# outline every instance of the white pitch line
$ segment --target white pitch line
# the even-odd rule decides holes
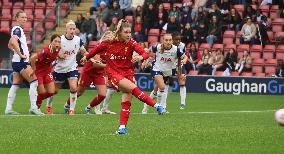
[[[167,113],[171,115],[186,114],[220,114],[237,113],[261,113],[270,112],[274,112],[277,110],[260,110],[252,111],[247,110],[243,111],[228,111],[212,112],[183,112]],[[41,117],[43,116],[35,115],[25,114],[21,114],[19,115],[0,115],[0,117]],[[104,116],[109,114],[102,115],[90,114],[92,115],[80,114],[75,114],[75,116]],[[69,116],[66,114],[54,114],[52,115],[42,115],[45,116],[66,116],[64,115]],[[132,113],[130,114],[140,115],[144,115],[141,113]],[[156,113],[147,113],[151,115],[154,114],[158,114]],[[145,115],[147,115],[146,113]]]

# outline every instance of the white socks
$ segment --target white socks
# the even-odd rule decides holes
[[[109,107],[109,103],[110,99],[112,96],[112,94],[116,91],[114,89],[110,88],[108,88],[107,91],[106,96],[104,100],[102,110],[107,110]]]
[[[164,109],[165,107],[166,109],[166,105],[167,93],[165,91],[161,91],[159,92],[160,98],[160,103]]]
[[[180,86],[180,91],[181,103],[182,105],[186,105],[186,87],[184,86]]]
[[[18,88],[19,90],[19,85],[12,85],[10,89],[9,90],[7,99],[7,103],[5,111],[9,111],[12,110],[13,104],[16,96],[16,92]]]
[[[51,108],[53,99],[54,96],[49,96],[51,97],[47,98],[47,106],[50,106]]]
[[[74,93],[70,92],[70,110],[73,110],[74,111],[76,105],[77,97],[77,92],[72,92]]]
[[[37,92],[38,82],[39,81],[35,80],[31,82],[30,85],[29,93],[31,106],[31,109],[37,109],[36,100],[37,102],[37,97],[38,93]]]

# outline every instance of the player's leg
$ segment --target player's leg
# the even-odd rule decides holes
[[[153,90],[151,91],[150,96],[152,99],[156,99],[157,97],[158,87],[155,85]],[[149,106],[145,103],[144,102],[144,106],[142,110],[142,114],[147,114],[149,109]],[[156,100],[158,104],[160,100],[157,99],[158,100]]]
[[[117,131],[118,134],[128,134],[127,128],[126,127],[130,114],[131,101],[132,95],[131,93],[123,93],[122,96],[121,110],[120,115],[120,125],[118,130]]]
[[[151,106],[156,108],[156,109],[159,114],[163,114],[165,112],[164,109],[146,94],[139,89],[134,82],[126,78],[122,78],[121,80],[115,80],[118,81],[119,82],[115,85],[113,86],[117,86],[121,92],[122,91],[124,93],[130,93],[141,101]],[[115,83],[115,81],[114,82],[111,83]]]
[[[54,81],[50,82],[46,84],[45,85],[46,89],[46,93],[44,97],[42,98],[44,99],[48,98],[54,95],[56,90],[56,87]],[[47,104],[46,107],[47,114],[52,115],[53,113],[52,104]]]
[[[154,78],[156,84],[158,88],[158,92],[157,99],[160,99],[160,103],[165,110],[166,105],[166,101],[167,93],[165,92],[165,88],[164,77],[161,75],[156,75]]]
[[[106,97],[103,102],[103,105],[102,110],[101,110],[103,114],[116,114],[116,113],[109,110],[109,108],[110,98],[111,98],[113,94],[116,90],[115,90],[112,88],[108,86],[107,88]]]
[[[37,91],[38,85],[38,81],[30,65],[27,65],[26,68],[21,71],[21,73],[22,77],[30,83],[29,93],[31,106],[30,111],[31,114],[39,115],[43,115],[44,113],[41,112],[38,108],[36,103],[37,99],[38,92]]]
[[[47,104],[45,105],[50,106],[52,106],[54,96],[58,93],[59,89],[61,89],[62,86],[66,79],[66,75],[65,73],[61,73],[53,72],[53,74],[55,85],[55,90],[54,95],[51,96],[47,98]]]
[[[184,109],[186,105],[186,84],[185,86],[186,80],[186,76],[185,74],[181,74],[179,75],[178,76],[178,80],[180,88],[180,95],[181,101],[181,105],[180,109]]]
[[[97,106],[105,99],[106,93],[106,89],[107,89],[105,84],[100,84],[102,85],[98,84],[100,85],[95,85],[97,89],[98,93],[98,94],[90,103],[85,109],[86,113],[89,114],[91,113],[93,107]],[[103,114],[99,111],[101,110],[97,110],[97,112],[95,108],[95,113],[98,114]]]
[[[13,110],[13,105],[16,95],[17,89],[19,89],[20,83],[21,85],[23,79],[19,73],[17,72],[13,72],[13,82],[11,88],[9,90],[7,99],[7,103],[5,111],[5,114],[9,114],[13,115],[20,114],[14,111]]]
[[[78,80],[76,79],[69,79],[68,81],[70,93],[69,98],[70,96],[70,108],[69,115],[74,115],[74,112],[77,100],[77,88],[78,88],[77,84]]]
[[[46,91],[44,83],[44,77],[42,76],[37,76],[38,82],[38,94],[36,103],[39,110],[42,104],[42,102],[44,98],[45,97],[47,92]]]

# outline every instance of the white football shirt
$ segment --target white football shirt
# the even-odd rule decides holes
[[[11,33],[11,37],[16,37],[18,38],[18,42],[20,50],[21,53],[27,57],[26,59],[21,59],[19,55],[14,50],[13,59],[12,57],[12,62],[29,62],[29,58],[30,54],[28,48],[26,40],[26,37],[23,30],[20,26],[14,26],[12,29]]]

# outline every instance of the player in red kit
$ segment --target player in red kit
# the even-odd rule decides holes
[[[47,47],[44,48],[40,51],[33,55],[30,59],[31,65],[35,73],[38,80],[38,93],[37,100],[36,105],[37,103],[38,108],[40,108],[43,100],[53,95],[55,91],[55,86],[52,74],[52,62],[56,60],[57,59],[60,48],[61,42],[60,36],[56,34],[53,34],[51,38],[51,44]],[[47,106],[46,107],[47,114],[53,114],[52,108]]]
[[[126,127],[130,113],[131,99],[133,95],[141,101],[155,108],[159,114],[163,114],[165,112],[162,106],[158,104],[146,94],[139,89],[135,83],[133,63],[140,61],[149,57],[148,53],[135,41],[131,37],[131,25],[127,21],[122,19],[118,23],[116,31],[114,33],[114,37],[111,42],[107,41],[102,42],[87,55],[82,58],[81,62],[84,63],[95,55],[99,53],[106,52],[108,59],[106,59],[107,68],[106,69],[107,74],[110,85],[123,93],[122,95],[122,99],[120,117],[120,126],[116,133],[121,134],[128,134]],[[134,51],[140,55],[132,56]]]

